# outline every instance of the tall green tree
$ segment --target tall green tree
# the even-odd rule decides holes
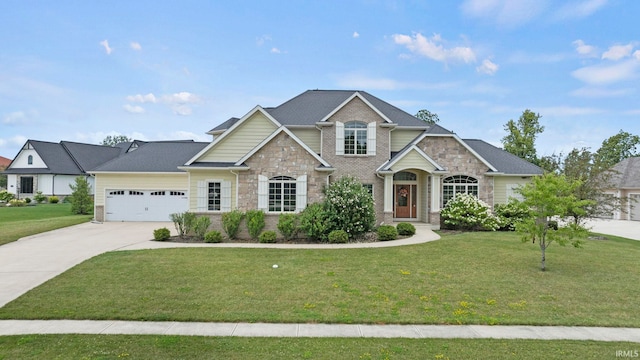
[[[85,177],[76,177],[75,184],[70,184],[69,186],[72,191],[71,199],[72,207],[72,212],[75,214],[79,214],[83,215],[92,213],[93,207],[93,200],[90,194],[90,185]]]
[[[439,122],[439,118],[437,114],[425,109],[421,109],[423,110],[419,110],[415,117],[425,122],[430,124],[434,124]]]
[[[523,187],[518,190],[524,198],[523,203],[531,209],[533,215],[516,224],[516,231],[521,234],[523,242],[531,241],[535,243],[537,241],[541,251],[541,270],[546,271],[546,250],[554,241],[563,246],[570,242],[576,247],[581,246],[581,239],[586,236],[587,230],[574,222],[559,225],[551,220],[557,217],[561,219],[578,212],[591,202],[587,200],[580,200],[575,197],[574,192],[581,182],[577,181],[569,181],[565,176],[552,173],[548,173],[542,176],[535,177]]]
[[[538,135],[544,131],[544,126],[540,125],[539,120],[542,117],[528,109],[526,109],[517,121],[510,119],[504,127],[508,134],[502,138],[502,143],[505,150],[523,159],[533,163],[538,163],[537,153],[535,146],[535,141]]]
[[[598,165],[603,168],[609,168],[627,158],[640,155],[638,152],[638,146],[640,146],[640,136],[631,134],[622,130],[620,130],[618,134],[614,135],[603,141],[602,145],[595,155],[595,160]]]
[[[133,140],[124,135],[108,135],[100,144],[100,145],[109,146],[114,146],[122,142],[129,142]]]

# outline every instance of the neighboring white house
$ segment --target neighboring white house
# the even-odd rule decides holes
[[[612,168],[613,173],[610,180],[610,188],[604,193],[620,198],[622,202],[621,210],[613,211],[611,218],[618,220],[631,220],[640,221],[640,157],[632,157],[623,160]]]

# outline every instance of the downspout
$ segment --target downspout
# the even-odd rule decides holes
[[[234,171],[234,170],[230,170],[230,172],[236,176],[235,196],[235,201],[236,209],[238,208],[238,204],[239,198],[238,198],[239,180],[239,173],[235,172]]]
[[[55,179],[57,175],[58,174],[54,174],[52,178],[52,196],[55,196]]]

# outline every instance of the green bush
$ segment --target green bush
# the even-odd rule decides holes
[[[409,223],[403,222],[396,224],[396,228],[399,235],[408,236],[414,235],[416,233],[416,229],[414,225]]]
[[[499,230],[504,231],[515,231],[516,224],[524,220],[533,216],[530,208],[523,203],[512,198],[507,204],[498,204],[494,206],[494,214],[498,217],[500,224]]]
[[[30,204],[32,202],[31,198],[27,198],[29,197],[25,198],[24,200],[26,204]]]
[[[184,224],[183,223],[185,235],[187,235],[191,234],[194,229],[195,224],[196,220],[197,217],[195,213],[189,212],[188,211],[183,214],[183,218]]]
[[[489,206],[484,202],[471,194],[457,193],[454,199],[449,200],[444,208],[441,212],[441,227],[445,229],[462,230],[469,230],[474,231],[479,230],[494,231],[499,228],[499,219],[491,213]]]
[[[197,217],[193,223],[193,231],[196,237],[201,240],[204,240],[205,235],[207,231],[211,224],[211,219],[207,216],[199,216],[201,217]]]
[[[38,191],[34,197],[34,200],[39,204],[46,201],[47,199],[48,198],[44,195],[43,195],[42,191]]]
[[[16,197],[11,193],[6,190],[1,190],[0,193],[0,201],[3,202],[8,202]]]
[[[334,230],[329,233],[328,238],[329,243],[347,243],[349,238],[348,234],[343,230]]]
[[[17,199],[12,199],[7,203],[12,207],[21,207],[26,206],[26,204],[25,200]]]
[[[217,230],[213,230],[208,232],[204,235],[204,242],[207,243],[218,243],[222,242],[223,238],[222,234],[218,231]]]
[[[245,214],[248,231],[252,239],[258,239],[261,232],[265,226],[265,216],[264,211],[260,210],[248,210]]]
[[[318,241],[324,241],[326,238],[328,229],[327,220],[327,214],[322,203],[314,203],[307,206],[299,215],[300,228],[310,239]]]
[[[72,204],[72,214],[84,215],[88,214],[92,211],[93,207],[93,200],[90,194],[90,185],[85,177],[75,177],[75,184],[70,184],[69,186],[72,191],[72,195],[69,197]]]
[[[397,230],[394,226],[390,225],[382,225],[378,227],[377,232],[378,240],[381,241],[386,241],[393,240],[397,239],[398,235],[398,231]]]
[[[350,176],[345,176],[330,184],[325,191],[325,209],[327,216],[328,230],[344,230],[351,237],[370,231],[373,227],[375,222],[375,212],[373,198],[367,189],[363,187],[361,182],[354,177]]]
[[[59,198],[56,196],[50,196],[48,199],[49,203],[53,204],[57,204],[59,202]]]
[[[283,236],[285,240],[288,240],[295,237],[299,229],[298,225],[299,215],[292,213],[281,213],[279,216],[279,220],[277,226],[277,228]]]
[[[155,241],[164,241],[169,239],[170,237],[170,231],[165,227],[163,228],[155,229],[153,233]]]
[[[239,231],[241,221],[244,216],[243,212],[237,209],[232,211],[223,213],[222,216],[222,226],[229,239],[235,239]]]
[[[262,243],[275,243],[276,241],[277,235],[275,231],[270,230],[262,232],[259,236],[259,242]]]
[[[185,236],[186,235],[184,223],[184,217],[185,213],[173,213],[169,215],[172,222],[173,222],[176,230],[178,234],[181,238]]]

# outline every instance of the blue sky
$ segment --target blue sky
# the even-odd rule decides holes
[[[640,135],[640,32],[637,25],[640,0],[525,0],[393,1],[359,0],[349,1],[53,1],[3,0],[0,10],[0,155],[13,158],[27,139],[98,143],[108,135],[123,134],[140,140],[190,139],[209,141],[205,132],[232,116],[240,117],[257,105],[275,106],[308,89],[345,89],[366,91],[413,114],[423,108],[439,114],[441,125],[464,138],[479,138],[499,146],[507,120],[518,118],[526,108],[539,113],[545,130],[536,143],[540,155],[570,151],[573,147],[598,149],[603,140],[621,130]]]

